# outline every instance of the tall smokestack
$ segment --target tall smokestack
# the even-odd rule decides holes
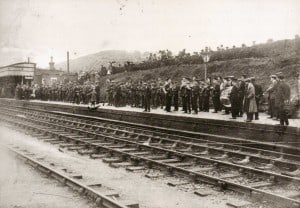
[[[28,63],[30,63],[30,58],[28,56]]]
[[[69,51],[67,51],[67,71],[69,74]]]

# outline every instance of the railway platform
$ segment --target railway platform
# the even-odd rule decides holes
[[[28,101],[9,99],[0,99],[0,103],[4,103],[14,105],[18,105],[23,107],[34,108],[40,110],[55,111],[78,114],[102,118],[134,123],[140,125],[150,125],[154,127],[169,128],[192,133],[213,134],[238,138],[244,138],[256,140],[263,142],[269,142],[281,144],[285,144],[289,143],[291,145],[300,146],[300,119],[290,119],[290,126],[282,126],[276,125],[280,122],[267,118],[268,115],[264,113],[260,113],[260,119],[247,124],[244,118],[240,117],[235,120],[230,119],[231,115],[221,115],[223,113],[201,112],[196,115],[194,114],[185,114],[181,111],[175,111],[168,113],[161,109],[151,109],[151,112],[143,112],[143,109],[139,108],[125,107],[117,107],[102,105],[96,110],[89,110],[87,105],[82,104],[78,105],[69,103],[44,101],[34,100]]]

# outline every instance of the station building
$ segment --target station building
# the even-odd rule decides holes
[[[22,62],[13,64],[6,66],[0,67],[0,81],[1,95],[5,95],[7,97],[13,97],[15,89],[18,83],[19,84],[26,84],[31,85],[33,81],[36,68],[36,64],[28,61],[29,62]]]
[[[75,73],[71,73],[60,70],[55,69],[55,68],[52,56],[49,65],[49,69],[37,68],[36,63],[32,63],[29,59],[27,62],[22,62],[0,67],[0,96],[5,97],[14,97],[15,89],[18,84],[22,85],[25,84],[31,86],[35,84],[42,85],[46,85],[61,84],[66,83],[70,81],[77,81],[79,76]]]
[[[59,83],[66,83],[70,81],[77,81],[78,79],[78,74],[74,73],[66,72],[67,71],[58,70],[55,68],[55,64],[53,61],[53,57],[51,57],[51,59],[49,63],[49,69],[37,68],[35,69],[34,78],[34,83],[40,85],[51,85]]]

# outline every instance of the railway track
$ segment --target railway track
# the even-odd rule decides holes
[[[101,193],[91,187],[84,184],[75,179],[68,176],[53,168],[46,164],[42,163],[36,159],[28,152],[24,153],[16,147],[2,146],[0,146],[2,148],[8,149],[9,151],[15,155],[25,163],[28,164],[37,170],[48,176],[46,177],[52,178],[60,182],[60,183],[69,187],[74,191],[78,192],[81,196],[84,196],[95,203],[97,207],[112,208],[130,208],[130,206],[123,205],[123,204],[119,202],[114,198],[112,198]]]
[[[233,144],[204,139],[168,134],[158,131],[149,130],[145,128],[128,126],[123,122],[118,125],[118,121],[111,122],[100,120],[92,120],[82,116],[74,116],[60,113],[40,112],[11,107],[1,105],[2,120],[30,130],[36,135],[40,135],[45,141],[60,145],[59,147],[77,151],[81,154],[89,154],[94,158],[100,158],[114,166],[122,166],[133,169],[152,168],[165,169],[171,174],[185,175],[196,181],[204,182],[216,185],[223,189],[229,189],[255,196],[259,195],[265,199],[274,200],[286,207],[300,207],[300,202],[296,195],[292,197],[292,193],[298,193],[300,181],[299,172],[299,155],[289,154],[281,152],[248,147],[245,142]]]

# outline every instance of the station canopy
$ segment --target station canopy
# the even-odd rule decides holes
[[[36,65],[35,63],[21,62],[23,63],[18,63],[2,67],[0,67],[0,77],[15,76],[20,76],[33,77]]]

